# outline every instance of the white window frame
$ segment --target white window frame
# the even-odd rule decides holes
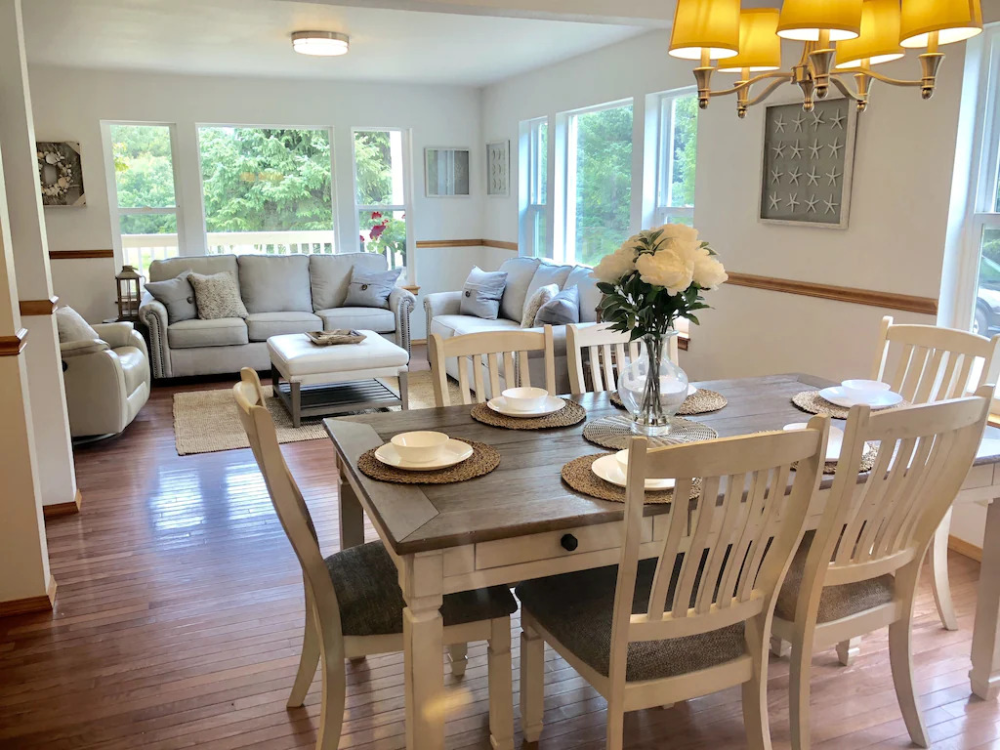
[[[371,211],[390,212],[401,211],[405,213],[406,229],[406,259],[405,272],[408,285],[416,285],[416,267],[414,251],[416,246],[414,235],[413,210],[412,155],[412,135],[410,129],[397,127],[379,127],[352,127],[351,132],[352,193],[354,225],[354,239],[362,234],[360,218],[361,211]],[[358,187],[356,150],[356,134],[360,132],[397,132],[401,134],[401,153],[403,202],[399,204],[382,204],[370,205],[357,203]]]
[[[122,215],[175,215],[177,230],[176,234],[162,234],[164,245],[155,247],[170,248],[177,247],[177,256],[162,253],[164,258],[177,257],[186,254],[184,216],[180,194],[179,152],[176,123],[152,121],[105,120],[101,122],[102,138],[104,145],[109,203],[109,213],[112,226],[112,243],[116,266],[120,268],[126,263],[120,220]],[[175,205],[171,207],[120,207],[119,203],[114,158],[114,140],[112,134],[112,126],[167,127],[169,134]]]
[[[554,246],[556,250],[556,262],[568,264],[578,264],[576,253],[576,203],[575,199],[577,180],[576,170],[577,158],[577,138],[578,118],[584,115],[623,107],[632,106],[633,118],[637,115],[634,98],[623,99],[577,109],[557,114],[556,123],[563,135],[559,142],[562,153],[558,173],[562,183],[559,198],[561,207],[559,223],[562,241]],[[633,129],[633,158],[636,150],[635,136]],[[549,138],[553,137],[550,129]]]
[[[552,130],[548,117],[540,117],[521,122],[521,133],[523,162],[521,172],[525,180],[521,190],[520,227],[522,254],[529,257],[548,258],[552,256],[552,234],[550,226],[548,205],[549,183],[548,169],[542,174],[541,167],[541,157],[542,147],[540,134],[543,124],[546,129],[546,138],[544,148],[548,160]],[[535,229],[540,216],[546,223],[546,238],[545,245],[541,247],[536,246]]]
[[[670,206],[673,181],[674,150],[673,146],[675,127],[673,111],[674,102],[678,99],[697,95],[696,87],[686,87],[659,94],[657,124],[658,122],[655,199],[653,222],[655,226],[673,222],[678,218],[685,218],[694,223],[694,206],[682,207]]]

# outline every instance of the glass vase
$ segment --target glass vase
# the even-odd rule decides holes
[[[670,340],[678,331],[669,331],[665,334],[649,334],[642,337],[642,352],[639,358],[631,362],[619,373],[618,392],[625,407],[632,416],[634,433],[647,436],[662,436],[668,434],[671,428],[671,419],[677,412],[687,397],[689,380],[687,374],[667,356]]]

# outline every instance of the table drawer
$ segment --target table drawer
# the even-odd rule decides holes
[[[620,521],[613,524],[598,524],[476,544],[475,567],[479,570],[576,555],[621,547],[625,528]],[[652,518],[644,519],[642,542],[652,541]]]

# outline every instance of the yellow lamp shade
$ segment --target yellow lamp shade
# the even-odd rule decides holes
[[[862,0],[783,0],[777,34],[784,38],[802,41],[819,41],[821,31],[829,31],[831,41],[838,41],[857,37],[860,33]]]
[[[779,16],[779,10],[775,8],[744,9],[740,16],[740,30],[739,53],[736,57],[727,59],[718,69],[723,72],[741,72],[744,68],[754,71],[767,71],[781,69],[781,39],[776,34]]]
[[[938,38],[937,43],[942,45],[963,41],[980,33],[983,28],[983,21],[980,0],[902,0],[901,19],[901,46],[908,48],[920,48],[928,46],[930,34],[937,32]]]
[[[678,0],[673,25],[669,55],[683,59],[696,60],[701,58],[704,50],[712,60],[737,56],[739,47],[740,27],[740,0]]]
[[[862,11],[861,35],[855,39],[837,42],[837,69],[856,67],[863,60],[868,60],[871,65],[883,63],[898,59],[905,55],[905,50],[899,45],[900,29],[900,6],[898,0],[865,0]]]

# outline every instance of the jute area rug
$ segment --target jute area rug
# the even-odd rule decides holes
[[[174,395],[173,408],[176,451],[180,456],[244,448],[250,447],[238,416],[231,387],[194,392],[178,393]],[[279,444],[327,438],[321,419],[311,420],[298,429],[293,428],[290,416],[278,398],[272,395],[271,385],[264,386],[266,404],[275,422]],[[409,374],[409,409],[429,408],[435,405],[431,373],[426,370]],[[450,382],[452,403],[461,403],[457,385]],[[394,378],[385,380],[395,389],[397,384]]]

